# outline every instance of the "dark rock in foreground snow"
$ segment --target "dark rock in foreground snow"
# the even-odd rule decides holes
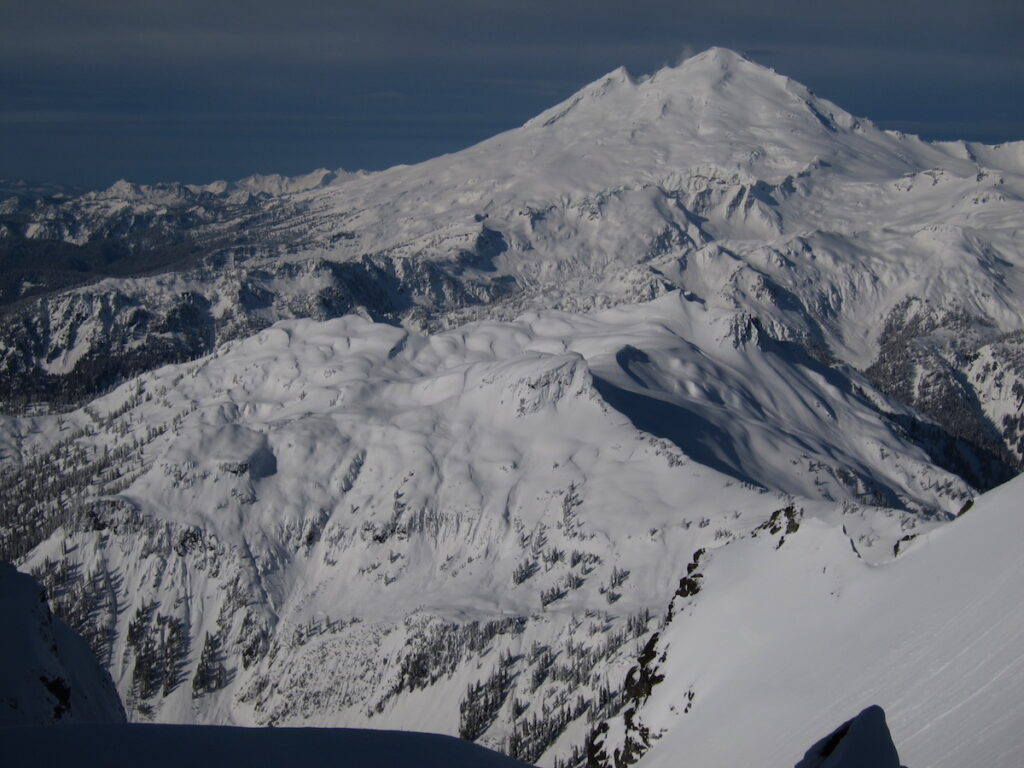
[[[878,705],[872,705],[811,747],[796,768],[900,768],[899,757],[886,723],[884,711]]]

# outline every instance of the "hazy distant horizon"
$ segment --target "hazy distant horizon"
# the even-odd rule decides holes
[[[1000,142],[1024,139],[1024,53],[1017,37],[1024,26],[1024,4],[995,0],[936,0],[927,4],[875,0],[844,8],[810,6],[797,0],[770,3],[740,0],[717,4],[648,0],[625,11],[609,0],[568,0],[553,7],[531,0],[509,4],[448,0],[428,4],[389,0],[365,7],[312,0],[250,0],[227,7],[186,0],[173,4],[107,0],[61,6],[15,1],[0,34],[0,178],[97,188],[123,178],[135,182],[178,181],[200,183],[261,173],[302,174],[319,167],[378,170],[455,151],[515,127],[621,64],[639,76],[715,44],[731,48],[798,80],[855,115],[928,139]]]

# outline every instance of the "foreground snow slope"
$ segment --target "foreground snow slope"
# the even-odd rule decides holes
[[[66,726],[58,728],[16,728],[0,731],[3,740],[5,765],[15,768],[43,765],[71,765],[101,768],[180,768],[184,765],[239,765],[273,768],[290,765],[307,767],[343,765],[352,768],[523,768],[526,764],[464,741],[439,735],[404,731],[376,731],[345,729],[256,729],[154,725],[129,725],[121,726]]]
[[[645,768],[678,765],[680,754],[692,765],[795,765],[809,742],[870,703],[883,706],[903,764],[925,768],[956,768],[969,765],[1012,768],[1024,763],[1024,613],[1024,565],[1019,552],[1024,530],[1021,502],[1024,480],[1017,479],[978,498],[977,503],[956,521],[912,541],[897,560],[875,567],[858,558],[841,529],[806,519],[780,543],[777,533],[731,544],[710,554],[700,569],[702,588],[696,596],[675,599],[677,614],[657,643],[663,682],[656,685],[637,716],[655,737],[653,748],[639,764]]]
[[[61,619],[53,616],[46,602],[45,590],[29,576],[18,572],[8,563],[0,562],[0,708],[0,726],[75,723],[124,722],[125,714],[109,674],[98,663],[84,640],[73,632]],[[0,738],[4,743],[5,761],[7,744],[6,738]]]

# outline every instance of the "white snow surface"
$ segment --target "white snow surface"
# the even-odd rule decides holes
[[[974,506],[954,522],[914,540],[897,560],[874,566],[858,558],[841,529],[808,519],[779,546],[778,536],[749,539],[716,550],[703,569],[703,588],[697,596],[677,604],[681,609],[658,642],[667,657],[660,669],[666,676],[640,711],[640,719],[661,737],[639,765],[643,768],[677,765],[680,753],[695,765],[795,765],[806,745],[858,710],[872,704],[882,705],[902,763],[917,768],[936,768],[972,765],[1010,768],[1024,763],[1024,706],[1019,695],[1024,683],[1024,567],[1018,551],[1024,528],[1020,502],[1024,479],[1018,478],[978,498]],[[694,691],[692,709],[684,714],[687,691]]]

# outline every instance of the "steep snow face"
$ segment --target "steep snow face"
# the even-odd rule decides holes
[[[3,660],[0,670],[0,726],[18,726],[58,723],[105,723],[124,722],[125,714],[109,674],[101,667],[82,638],[77,635],[62,621],[51,614],[43,588],[29,576],[21,573],[8,563],[0,562],[0,656]]]
[[[7,402],[86,397],[137,371],[203,354],[225,339],[243,336],[283,318],[326,319],[354,311],[421,329],[447,328],[484,317],[511,319],[529,309],[587,310],[651,299],[671,289],[683,289],[709,307],[757,318],[768,336],[801,345],[814,356],[867,370],[877,387],[922,411],[1004,467],[969,479],[990,486],[1020,462],[1015,439],[981,404],[992,398],[966,372],[982,346],[1023,328],[1024,263],[1018,233],[1024,222],[1024,190],[1019,147],[927,142],[881,129],[810,93],[805,87],[724,49],[714,49],[639,80],[618,69],[524,125],[456,154],[371,175],[252,180],[206,188],[121,186],[87,199],[111,207],[111,218],[98,214],[83,229],[117,239],[137,225],[152,234],[143,253],[154,256],[170,243],[184,252],[160,263],[180,274],[107,281],[21,307],[0,330],[0,380]],[[66,214],[71,229],[82,217],[71,202],[29,216],[32,227],[45,228]],[[165,227],[157,210],[184,211],[172,201],[187,198],[195,211]],[[41,277],[29,273],[9,291],[37,290]]]
[[[430,336],[352,316],[321,323],[289,320],[193,363],[151,371],[75,413],[8,420],[7,443],[21,445],[20,468],[5,479],[5,544],[47,582],[59,606],[80,605],[80,628],[112,671],[133,718],[212,723],[398,726],[457,733],[532,761],[567,757],[594,721],[617,710],[624,671],[693,552],[746,536],[793,503],[824,525],[842,526],[871,561],[888,561],[898,540],[950,518],[972,494],[962,480],[936,467],[879,406],[886,400],[861,379],[840,373],[720,311],[673,293],[651,302],[590,315],[531,312],[512,322],[484,321]]]
[[[1018,544],[1023,531],[1019,500],[1024,483],[1018,478],[984,495],[953,523],[902,545],[902,554],[892,562],[874,566],[862,560],[840,528],[794,517],[788,524],[710,552],[691,573],[673,601],[674,617],[651,649],[647,678],[663,678],[635,700],[630,727],[614,721],[603,738],[608,756],[621,749],[627,737],[640,744],[644,728],[651,748],[638,764],[644,768],[675,765],[681,752],[696,764],[751,765],[794,765],[807,744],[847,714],[875,701],[885,709],[894,742],[905,765],[1016,767],[1024,758],[1024,713],[1018,692],[1024,681],[1024,614],[1019,598],[1024,579]],[[722,738],[723,728],[742,732],[743,738]]]

